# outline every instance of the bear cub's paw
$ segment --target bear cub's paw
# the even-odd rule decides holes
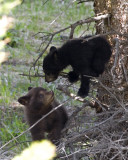
[[[73,83],[79,80],[79,75],[73,71],[72,71],[68,73],[68,78],[69,82]]]
[[[79,96],[82,98],[86,98],[84,97],[88,96],[89,88],[84,89],[86,88],[82,89],[84,88],[80,88],[77,94]]]

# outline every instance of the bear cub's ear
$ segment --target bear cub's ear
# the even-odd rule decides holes
[[[50,49],[50,53],[53,58],[55,61],[56,63],[58,59],[57,52],[58,54],[58,52],[56,47],[54,46],[53,45]]]
[[[25,106],[26,105],[29,103],[29,99],[31,99],[27,96],[22,96],[24,97],[20,97],[18,100],[19,103]]]
[[[57,48],[54,46],[53,45],[50,49],[51,54],[52,53],[57,52]]]

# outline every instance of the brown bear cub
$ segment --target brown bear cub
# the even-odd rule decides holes
[[[29,92],[26,95],[19,98],[18,101],[21,104],[25,106],[25,110],[24,108],[26,118],[29,125],[31,126],[36,122],[43,116],[45,115],[54,108],[58,106],[59,105],[54,99],[54,94],[52,91],[48,91],[45,89],[41,87],[32,88],[30,87],[28,88]],[[47,138],[53,142],[53,143],[58,144],[58,140],[60,139],[61,135],[61,131],[64,127],[68,119],[67,113],[66,112],[63,106],[62,106],[56,110],[46,117],[30,130],[31,132],[32,138],[34,141],[37,140],[41,140],[46,138],[46,133],[48,133],[48,134]]]

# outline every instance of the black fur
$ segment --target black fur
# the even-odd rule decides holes
[[[90,77],[87,76],[97,77],[104,72],[105,66],[105,65],[109,60],[112,54],[110,45],[106,39],[102,37],[97,37],[84,42],[83,43],[84,38],[79,39],[75,39],[67,41],[63,46],[57,49],[56,47],[52,46],[49,53],[44,59],[43,64],[43,68],[45,75],[45,81],[50,82],[56,80],[60,72],[61,71],[69,65],[71,65],[73,69],[73,71],[69,72],[68,77],[68,78],[71,83],[76,82],[79,78],[79,74],[81,78],[81,85],[79,90],[78,93],[79,96],[84,97],[88,95],[89,89]]]

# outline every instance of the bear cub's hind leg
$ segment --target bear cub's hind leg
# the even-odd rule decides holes
[[[70,71],[68,74],[68,78],[69,82],[73,83],[79,80],[79,74],[74,71]]]

